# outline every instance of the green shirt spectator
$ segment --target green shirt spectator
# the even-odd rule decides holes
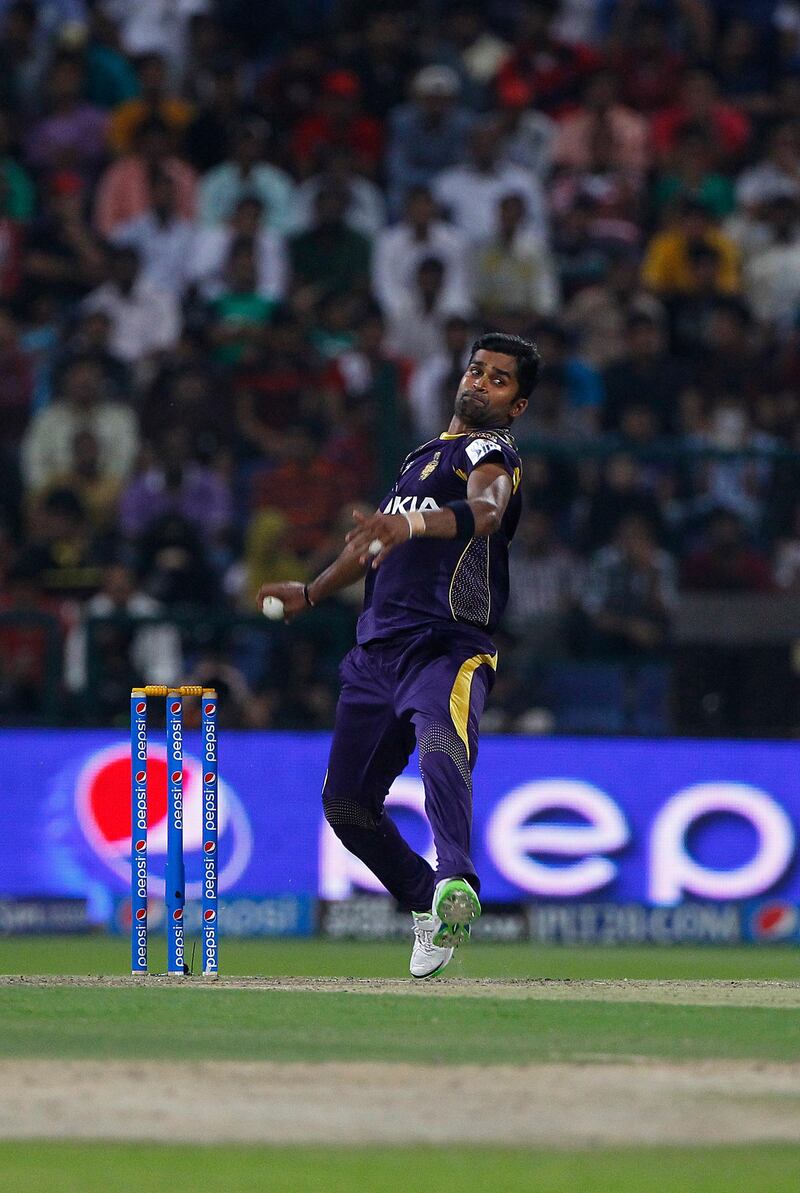
[[[335,189],[323,189],[318,193],[315,203],[315,223],[308,231],[300,233],[290,239],[289,246],[291,263],[295,283],[313,287],[322,292],[341,292],[368,286],[371,254],[371,242],[366,236],[348,227],[345,221],[347,197]]]

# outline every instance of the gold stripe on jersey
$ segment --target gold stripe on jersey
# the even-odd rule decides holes
[[[449,706],[450,715],[453,725],[467,752],[467,759],[469,760],[468,724],[472,683],[475,671],[484,663],[496,671],[498,655],[483,653],[468,658],[460,667],[451,690]]]

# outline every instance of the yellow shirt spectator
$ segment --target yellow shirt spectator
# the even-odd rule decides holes
[[[719,260],[717,284],[721,294],[736,294],[740,288],[740,261],[738,249],[734,242],[714,225],[709,211],[699,201],[688,199],[683,203],[677,227],[655,234],[647,248],[642,268],[642,280],[652,290],[662,295],[689,294],[695,290],[695,275],[690,258],[691,245],[703,243],[715,251]]]

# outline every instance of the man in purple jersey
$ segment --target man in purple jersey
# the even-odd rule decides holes
[[[356,647],[347,654],[340,670],[342,685],[322,799],[326,818],[344,845],[364,862],[402,906],[412,912],[415,936],[410,968],[416,978],[439,972],[469,935],[471,921],[480,915],[479,880],[470,856],[472,773],[477,756],[479,720],[494,678],[497,656],[491,636],[508,601],[508,548],[519,521],[521,462],[509,427],[525,411],[539,371],[539,355],[534,345],[518,337],[491,332],[474,342],[448,430],[406,456],[394,486],[373,516],[354,515],[356,523],[339,558],[308,585],[294,582],[263,585],[257,602],[273,596],[282,601],[286,621],[351,583],[369,566]],[[437,870],[409,847],[383,805],[392,782],[403,770],[417,744],[427,812],[436,848]]]

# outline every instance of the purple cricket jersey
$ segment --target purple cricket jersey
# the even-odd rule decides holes
[[[489,537],[474,537],[467,542],[461,539],[418,538],[394,549],[378,569],[368,570],[363,611],[358,621],[357,640],[359,644],[437,625],[458,623],[487,641],[500,620],[509,596],[508,548],[519,521],[521,506],[521,462],[515,442],[508,430],[495,428],[454,434],[446,433],[414,450],[406,457],[394,486],[379,508],[388,514],[439,509],[454,501],[466,499],[468,477],[474,468],[490,461],[502,465],[512,480],[513,491],[499,529]]]

